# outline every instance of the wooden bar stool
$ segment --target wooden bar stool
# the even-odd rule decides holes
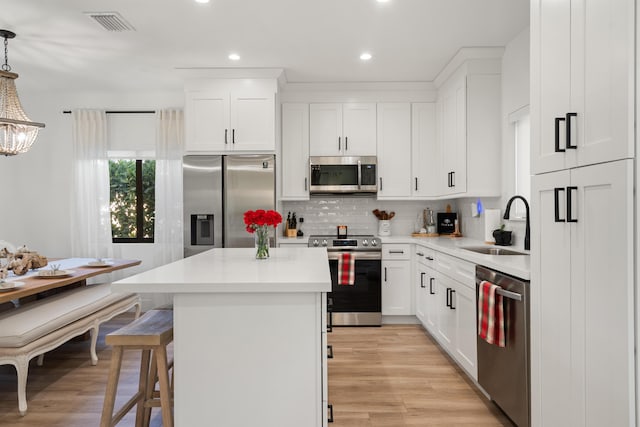
[[[105,342],[113,347],[111,363],[100,427],[113,427],[137,404],[136,427],[148,426],[152,407],[160,406],[164,427],[173,427],[172,402],[172,388],[169,382],[169,372],[170,366],[167,359],[167,345],[173,341],[173,310],[150,310],[142,316],[120,329],[106,336]],[[142,350],[138,391],[114,414],[114,408],[124,349]],[[159,393],[154,392],[156,377],[159,384]]]

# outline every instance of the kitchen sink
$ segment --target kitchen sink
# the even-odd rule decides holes
[[[462,249],[472,251],[477,253],[493,255],[513,255],[528,256],[529,254],[527,253],[515,251],[509,249],[493,247],[462,247]]]

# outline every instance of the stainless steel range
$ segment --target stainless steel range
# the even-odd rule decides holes
[[[357,235],[338,238],[334,235],[317,235],[309,237],[308,247],[327,247],[332,280],[332,292],[327,295],[333,302],[330,322],[334,326],[381,326],[381,247],[380,240],[372,235]],[[338,261],[340,254],[348,251],[355,259],[354,273],[355,273],[354,285],[338,285]]]

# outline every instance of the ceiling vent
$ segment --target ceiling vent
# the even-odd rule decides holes
[[[105,30],[114,32],[131,31],[135,31],[135,28],[130,24],[117,12],[85,12],[84,14],[91,18],[101,25]]]

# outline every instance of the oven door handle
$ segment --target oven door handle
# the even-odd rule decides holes
[[[381,260],[382,256],[381,251],[366,251],[356,252],[346,250],[348,251],[327,251],[329,261],[330,260],[338,260],[341,253],[350,253],[356,261],[361,260]]]

